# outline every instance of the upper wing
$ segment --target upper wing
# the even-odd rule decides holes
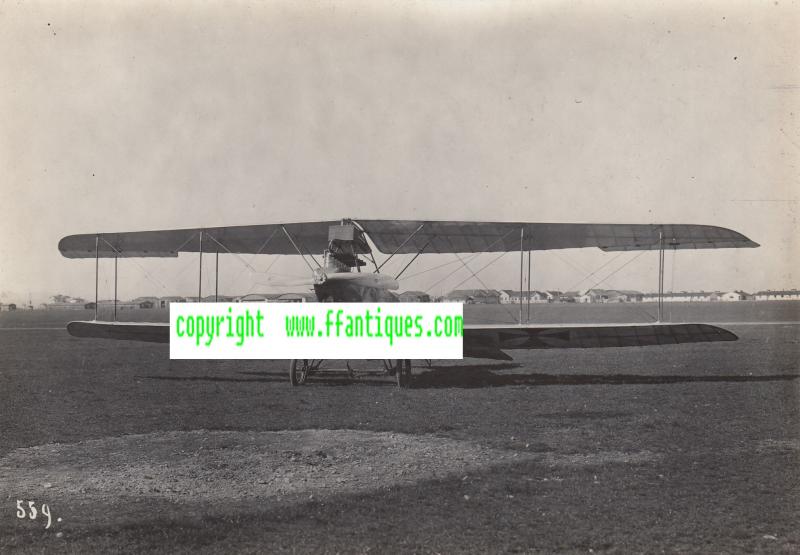
[[[473,357],[512,360],[503,350],[520,349],[588,348],[650,346],[703,342],[734,341],[739,338],[730,331],[712,325],[684,323],[685,324],[645,324],[541,325],[518,326],[510,325],[464,325],[464,357]]]
[[[198,252],[200,248],[200,238],[202,230],[204,252],[228,252],[242,254],[297,254],[287,232],[304,253],[320,253],[327,247],[329,227],[340,223],[336,221],[218,227],[208,228],[72,235],[63,238],[59,243],[59,249],[63,256],[70,258],[94,258],[96,253],[102,258],[118,257],[177,257],[179,252]]]
[[[665,248],[688,249],[754,247],[760,246],[736,231],[714,226],[675,224],[591,224],[391,220],[357,220],[356,224],[365,232],[381,253],[464,253],[597,247],[606,251],[658,249],[662,237]],[[177,257],[179,252],[199,252],[202,231],[204,252],[221,252],[262,254],[297,254],[292,239],[303,253],[321,253],[328,246],[330,227],[339,225],[339,221],[314,222],[117,233],[84,234],[65,237],[59,243],[59,249],[65,257],[75,258],[110,257]]]
[[[636,250],[655,250],[659,248],[661,233],[665,248],[690,249],[713,248],[753,247],[760,246],[738,232],[723,227],[681,224],[598,224],[440,221],[379,220],[358,220],[359,224],[382,253],[415,253],[424,247],[424,252],[447,253],[492,252],[597,247],[605,251]],[[412,238],[403,244],[412,233]]]

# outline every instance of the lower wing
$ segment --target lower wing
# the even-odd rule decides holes
[[[730,331],[713,325],[685,323],[681,324],[605,324],[576,326],[572,325],[537,325],[533,326],[495,325],[468,325],[464,327],[464,357],[513,360],[504,350],[526,349],[634,347],[722,341],[734,341],[739,338]],[[80,321],[72,321],[67,326],[67,331],[73,336],[85,338],[96,338],[164,343],[169,343],[169,323]]]
[[[613,324],[575,325],[468,325],[464,326],[464,357],[485,358],[501,360],[513,360],[504,350],[526,349],[634,347],[722,341],[734,341],[739,338],[730,331],[708,324],[683,323],[681,324]]]
[[[115,322],[93,321],[72,321],[67,324],[67,330],[70,335],[83,338],[94,338],[124,340],[131,340],[162,343],[169,343],[169,323],[139,322]]]

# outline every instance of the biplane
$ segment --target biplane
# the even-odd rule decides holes
[[[311,273],[303,283],[312,286],[319,302],[387,302],[398,300],[395,291],[405,271],[421,256],[432,254],[497,253],[520,251],[520,292],[523,288],[524,256],[528,254],[527,281],[530,290],[530,256],[532,251],[596,247],[606,252],[654,250],[659,252],[659,276],[658,319],[655,323],[557,325],[529,324],[522,321],[522,294],[520,299],[518,323],[497,325],[466,324],[463,331],[463,356],[501,360],[513,360],[506,351],[525,349],[640,347],[737,340],[735,333],[704,323],[662,323],[665,250],[685,249],[750,248],[760,246],[736,231],[716,226],[676,224],[608,224],[346,219],[327,221],[151,231],[71,235],[60,240],[59,251],[67,258],[95,258],[95,291],[97,297],[99,258],[178,257],[179,253],[198,253],[200,258],[198,298],[202,298],[202,254],[216,254],[215,296],[218,292],[219,253],[293,255],[301,257]],[[119,322],[115,321],[99,321],[95,302],[95,320],[70,322],[66,328],[72,336],[160,342],[169,342],[169,323]],[[288,368],[291,385],[300,385],[319,368],[319,361],[291,360]],[[411,383],[411,360],[383,362],[402,388]],[[394,276],[380,272],[393,257],[406,254],[414,257]],[[380,263],[374,258],[375,251],[389,256]],[[115,300],[117,278],[115,261]],[[461,260],[473,276],[477,275]]]

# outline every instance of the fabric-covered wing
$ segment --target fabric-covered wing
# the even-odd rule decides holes
[[[423,249],[425,253],[451,253],[494,252],[596,247],[606,251],[635,250],[658,250],[661,232],[665,248],[688,249],[754,247],[760,246],[738,232],[725,228],[702,225],[672,224],[592,224],[442,221],[390,220],[356,220],[381,253],[416,253]]]
[[[513,360],[504,350],[525,349],[580,348],[634,347],[737,340],[737,336],[728,330],[706,324],[678,324],[622,325],[614,324],[576,326],[554,325],[524,326],[468,325],[464,327],[464,357]],[[169,343],[169,323],[83,321],[73,321],[66,326],[69,334],[75,337]]]
[[[327,247],[329,227],[340,223],[336,221],[257,225],[225,227],[203,228],[203,248],[204,252],[267,254],[296,254],[296,250],[282,228],[286,230],[304,253],[321,253]],[[120,257],[177,257],[179,252],[200,252],[200,228],[192,229],[70,235],[60,240],[58,248],[66,258],[95,258],[96,237],[98,240],[98,253],[100,258],[112,258],[116,255]]]
[[[617,324],[569,326],[565,325],[506,326],[488,325],[468,325],[464,327],[464,357],[470,357],[512,360],[503,350],[522,349],[634,347],[722,341],[734,341],[739,338],[728,330],[707,324],[681,323],[683,324],[641,324],[621,325]]]
[[[676,224],[589,224],[392,220],[356,220],[381,253],[464,253],[597,247],[606,251],[658,249],[662,233],[665,248],[688,249],[758,247],[757,243],[730,229],[712,226]],[[91,258],[95,256],[96,240],[98,255],[103,258],[120,257],[177,257],[179,252],[199,252],[202,231],[204,252],[227,252],[243,254],[297,254],[288,233],[303,253],[322,253],[327,246],[331,226],[337,226],[339,221],[314,222],[133,232],[72,235],[64,238],[58,243],[62,255],[69,258]],[[368,252],[364,244],[361,254]]]
[[[169,323],[135,322],[75,321],[68,322],[67,329],[69,334],[76,337],[142,341],[146,342],[169,343]]]

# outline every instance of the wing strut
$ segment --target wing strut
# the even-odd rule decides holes
[[[118,288],[118,260],[120,252],[115,246],[110,243],[104,238],[103,241],[114,253],[114,284],[113,317],[113,321],[116,322],[117,320]],[[97,320],[97,309],[98,305],[97,294],[97,286],[96,287],[95,316],[95,320]],[[98,280],[98,276],[97,267],[96,268],[96,284]]]
[[[527,315],[526,322],[530,324],[531,308],[531,251],[529,247],[527,254],[527,261],[528,265],[527,270]],[[529,246],[530,248],[530,241]]]
[[[117,300],[118,298],[117,287],[118,279],[117,281],[118,256],[115,251],[114,264],[114,321],[117,322]]]
[[[520,286],[519,293],[520,297],[519,304],[519,324],[522,325],[522,311],[523,313],[522,305],[523,283],[523,274],[524,252],[523,248],[524,244],[524,227],[520,227]]]
[[[94,320],[97,321],[98,313],[98,304],[99,300],[98,296],[99,288],[99,236],[96,234],[95,239],[96,262],[95,269],[95,315]]]
[[[219,252],[218,247],[216,251],[215,262],[215,302],[218,302],[218,281],[219,259]]]
[[[657,312],[657,322],[662,322],[663,296],[664,274],[664,252],[663,229],[659,231],[659,248],[658,252],[659,256],[658,277],[658,289]]]
[[[203,232],[201,229],[199,239],[199,266],[198,289],[198,302],[202,302],[202,266],[203,244]]]

